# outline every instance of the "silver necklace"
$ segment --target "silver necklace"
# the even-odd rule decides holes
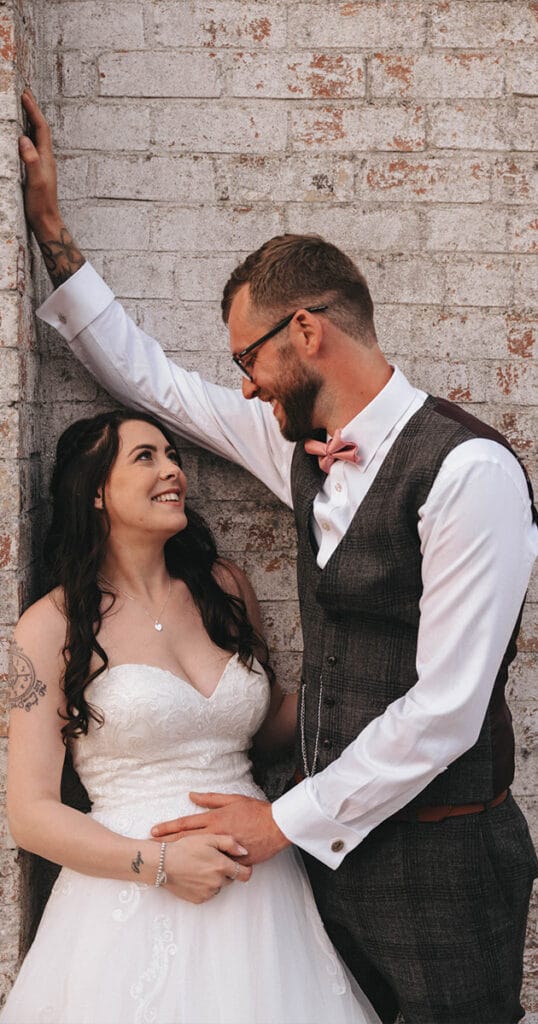
[[[156,619],[148,610],[142,602],[126,592],[101,575],[101,580],[114,590],[121,594],[129,600],[139,604],[143,610],[153,622],[154,629],[160,633],[164,627],[161,619],[169,599],[171,591],[171,576],[168,577],[168,591],[167,596],[161,609]]]
[[[323,693],[323,676],[320,674],[320,684],[317,713],[317,721],[312,764],[310,769],[308,765],[308,759],[306,746],[305,723],[305,697],[306,683],[302,682],[301,686],[300,705],[300,732],[301,750],[305,777],[312,777],[315,772],[317,764],[319,749],[319,742],[321,727],[321,712]]]

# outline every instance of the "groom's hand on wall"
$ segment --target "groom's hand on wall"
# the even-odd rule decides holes
[[[158,824],[151,830],[153,839],[164,839],[178,838],[179,834],[194,831],[218,832],[228,834],[248,850],[248,855],[236,860],[248,865],[259,863],[270,858],[291,844],[273,820],[270,802],[244,796],[213,793],[200,794],[190,793],[190,799],[197,805],[210,809],[207,813],[195,814]]]
[[[56,161],[53,154],[51,133],[48,123],[30,90],[25,88],[21,100],[35,141],[27,135],[19,136],[19,152],[25,167],[24,198],[26,216],[42,252],[52,282],[56,288],[70,277],[84,264],[85,260],[64,223],[58,206]]]

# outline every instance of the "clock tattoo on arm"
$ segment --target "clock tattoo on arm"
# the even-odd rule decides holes
[[[28,711],[38,704],[40,698],[44,696],[46,691],[46,684],[37,678],[35,669],[31,660],[17,643],[12,643],[10,648],[9,663],[9,678],[8,699],[10,708],[18,708]]]

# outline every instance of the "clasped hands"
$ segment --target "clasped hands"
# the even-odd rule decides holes
[[[205,812],[185,816],[155,825],[151,831],[152,838],[172,842],[186,835],[208,833],[231,836],[249,852],[245,856],[233,858],[245,865],[254,865],[270,858],[290,844],[272,818],[271,804],[267,801],[236,794],[206,793],[189,793],[191,801],[201,807],[209,809]]]

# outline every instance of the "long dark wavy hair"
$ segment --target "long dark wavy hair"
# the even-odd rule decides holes
[[[85,700],[85,688],[108,667],[108,657],[98,638],[103,618],[113,606],[117,595],[99,582],[99,573],[105,558],[110,525],[106,507],[97,510],[94,505],[96,495],[105,486],[119,449],[119,429],[122,423],[135,420],[149,423],[160,430],[181,461],[173,436],[156,418],[130,408],[103,413],[71,424],[59,438],[51,484],[53,512],[45,543],[45,560],[54,585],[63,589],[67,627],[63,656],[65,665],[63,680],[66,701],[65,724],[62,729],[64,741],[87,733],[90,719],[103,724],[103,713]],[[199,610],[208,635],[220,648],[237,654],[242,662],[250,668],[256,655],[273,682],[274,674],[269,664],[267,646],[249,621],[244,601],[225,591],[217,582],[213,572],[218,555],[214,538],[204,519],[193,508],[186,507],[188,525],[165,543],[165,562],[171,577],[181,579],[186,583]],[[91,672],[90,665],[94,652],[102,663]],[[111,601],[103,611],[103,596]]]

